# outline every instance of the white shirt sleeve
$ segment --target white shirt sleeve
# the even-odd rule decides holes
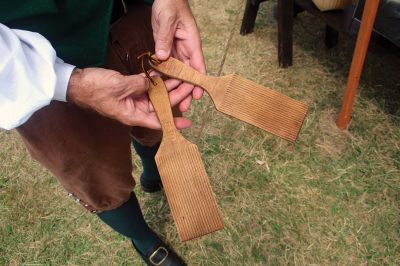
[[[28,120],[34,112],[49,104],[51,100],[66,101],[66,93],[69,80],[72,72],[75,67],[64,62],[56,56],[56,52],[49,42],[41,35],[37,33],[27,31],[11,29],[0,23],[0,128],[7,129],[12,129],[22,124]]]

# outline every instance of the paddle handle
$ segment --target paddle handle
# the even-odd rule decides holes
[[[209,93],[215,85],[215,77],[211,77],[201,73],[197,71],[191,67],[180,61],[172,57],[168,57],[170,58],[166,60],[156,64],[150,63],[151,67],[161,73],[170,77],[178,79],[203,88]]]
[[[167,135],[176,135],[177,131],[174,123],[173,116],[171,108],[167,90],[162,79],[157,76],[153,76],[154,85],[151,81],[148,92],[151,101],[161,124],[164,136]]]

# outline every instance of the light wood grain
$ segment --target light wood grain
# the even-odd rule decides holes
[[[176,78],[203,88],[209,94],[213,101],[217,110],[255,126],[290,141],[295,142],[297,138],[308,110],[308,105],[280,93],[237,75],[230,75],[219,77],[208,76],[200,73],[176,59],[171,57],[167,60],[156,64],[152,63],[150,65],[156,70],[170,77]]]
[[[347,86],[344,94],[342,106],[338,116],[336,124],[339,128],[343,129],[347,128],[351,119],[351,114],[358,86],[368,49],[371,36],[379,5],[379,1],[375,0],[367,0],[365,4],[361,21],[360,29],[358,33],[357,38],[356,44],[352,60],[350,71],[347,82]]]
[[[183,241],[189,240],[222,229],[223,227],[223,222],[206,172],[197,146],[184,138],[175,127],[167,91],[161,78],[157,77],[153,77],[155,84],[151,84],[149,90],[149,96],[162,126],[163,136],[159,149],[155,157],[157,166],[160,174],[164,189],[177,229],[179,237]]]

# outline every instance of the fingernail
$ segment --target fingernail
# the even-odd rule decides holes
[[[158,50],[157,53],[157,57],[160,59],[165,59],[169,56],[168,55],[167,51],[163,50]]]

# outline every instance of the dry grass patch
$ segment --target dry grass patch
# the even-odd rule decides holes
[[[342,154],[345,150],[348,142],[351,141],[351,134],[346,130],[340,130],[336,125],[336,121],[337,115],[336,111],[331,110],[327,110],[322,113],[320,117],[319,125],[318,127],[321,133],[319,137],[317,138],[316,142],[316,146],[321,150],[321,154],[331,157],[336,158]]]
[[[294,66],[287,69],[278,69],[276,53],[277,26],[272,16],[273,1],[263,2],[256,24],[255,32],[244,37],[239,35],[239,26],[245,2],[240,0],[206,1],[195,0],[191,3],[203,36],[204,50],[209,73],[214,75],[236,73],[291,96],[310,103],[311,108],[297,143],[293,145],[255,128],[217,112],[208,96],[193,105],[189,114],[195,126],[184,131],[185,137],[198,144],[225,222],[225,230],[185,243],[179,242],[164,194],[146,195],[139,187],[135,188],[149,224],[164,236],[191,265],[400,265],[400,157],[399,90],[398,69],[390,67],[390,59],[369,55],[353,114],[353,119],[348,131],[338,131],[334,125],[335,116],[340,105],[354,42],[342,37],[338,47],[327,51],[323,44],[324,25],[308,14],[300,14],[295,22],[294,37]],[[30,159],[16,133],[0,131],[0,158],[1,162],[0,187],[0,265],[34,264],[107,265],[139,265],[140,261],[127,240],[112,231],[70,199],[66,199],[65,193],[50,174]],[[133,155],[134,175],[140,176],[140,164],[137,157]]]

